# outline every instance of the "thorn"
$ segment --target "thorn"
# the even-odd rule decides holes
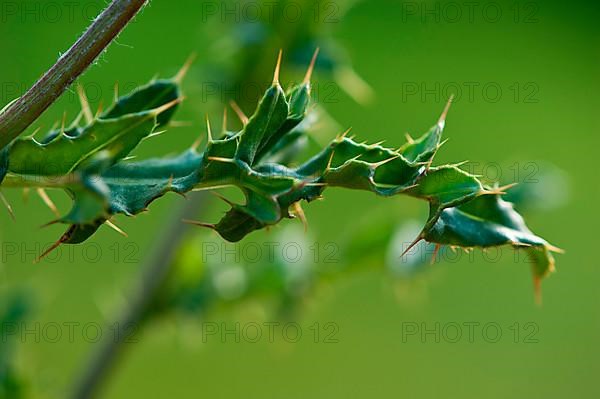
[[[428,162],[426,162],[425,167],[424,174],[427,174],[429,171],[433,163],[434,159],[437,154],[439,147],[438,148],[437,146]]]
[[[113,100],[116,104],[117,103],[119,99],[119,84],[117,80],[114,85],[114,89]]]
[[[56,120],[52,125],[50,129],[52,131],[56,130],[59,124],[58,120],[57,122]]]
[[[77,91],[82,109],[83,114],[87,123],[88,124],[92,123],[94,119],[85,91],[82,85],[81,84],[77,84]]]
[[[304,228],[304,232],[307,233],[308,229],[308,222],[305,214],[301,206],[300,201],[298,201],[294,203],[293,202],[292,206],[294,214],[302,221]]]
[[[329,185],[326,183],[322,183],[312,182],[310,183],[305,183],[304,186],[307,187],[324,187]],[[317,199],[321,199],[323,198],[319,198]]]
[[[188,127],[193,125],[194,124],[190,121],[170,121],[169,124],[170,127],[176,127],[174,128],[183,127]]]
[[[192,189],[193,192],[204,191],[214,190],[219,189],[234,187],[236,187],[231,184],[221,184],[223,185],[219,185],[207,187],[196,187]]]
[[[122,159],[121,161],[124,162],[132,160],[137,158],[137,155],[131,155],[133,156],[128,156]]]
[[[7,210],[13,221],[17,221],[16,220],[12,206],[10,204],[6,198],[0,190],[0,199],[7,209]]]
[[[423,239],[420,234],[405,250],[401,255],[400,258],[404,257],[408,252],[409,251]]]
[[[495,195],[502,195],[506,194],[506,190],[507,190],[517,185],[519,183],[513,183],[500,187],[496,187],[490,190],[483,190],[482,194]]]
[[[39,256],[35,259],[33,263],[36,264],[38,263],[49,254],[57,248],[62,244],[68,241],[71,237],[74,231],[75,231],[76,225],[72,225],[60,238],[45,251]]]
[[[273,81],[273,85],[279,85],[279,77],[281,64],[282,58],[282,51],[280,48],[277,61],[274,73]]]
[[[208,228],[212,230],[214,230],[216,226],[213,224],[200,222],[186,219],[182,219],[182,222],[188,224],[203,227]]]
[[[214,161],[228,163],[235,163],[235,160],[230,158],[218,157],[208,157],[206,158],[210,161]]]
[[[405,132],[405,137],[407,141],[409,144],[413,144],[414,143],[414,139],[412,138],[408,132],[406,134]]]
[[[561,254],[565,254],[566,252],[565,250],[558,247],[554,246],[550,244],[547,244],[546,247],[549,251]]]
[[[219,193],[212,191],[209,192],[229,205],[233,207],[237,206],[237,205]]]
[[[195,60],[196,58],[196,53],[192,53],[188,58],[180,69],[177,73],[173,78],[173,82],[180,84],[188,73],[191,66]]]
[[[102,100],[101,100],[98,107],[97,111],[93,118],[94,119],[99,118],[99,117],[103,110],[103,104]]]
[[[148,113],[153,116],[157,116],[162,113],[171,108],[181,103],[184,99],[184,97],[180,97],[167,103],[159,107],[153,109]]]
[[[381,144],[385,143],[386,140],[382,140],[382,141],[377,142],[371,145],[371,147],[381,146]]]
[[[43,259],[67,240],[66,236],[65,238],[66,232],[60,239],[53,244],[45,251],[34,260],[34,264],[36,264],[40,263]]]
[[[452,164],[450,165],[455,167],[458,168],[459,168],[464,165],[469,163],[470,161],[468,160],[466,160],[464,161]]]
[[[213,142],[212,132],[211,130],[210,121],[208,115],[206,115],[206,124],[207,130],[208,142],[211,143]]]
[[[62,120],[61,125],[61,135],[64,135],[65,133],[65,128],[67,113],[68,112],[64,111]]]
[[[445,125],[445,121],[450,107],[454,98],[454,94],[452,94],[449,98],[443,111],[438,121],[438,126],[442,129],[443,129]]]
[[[350,127],[340,135],[339,134],[336,138],[337,141],[340,141],[344,139],[352,129],[352,127]]]
[[[508,184],[504,186],[499,187],[498,190],[502,191],[506,191],[518,185],[519,183],[517,182],[513,182],[515,183]]]
[[[439,149],[450,139],[445,139],[445,140],[439,143],[438,144],[434,150],[432,155],[430,159],[425,163],[425,169],[424,174],[428,173],[431,167]],[[443,125],[440,125],[440,128],[443,129]],[[448,105],[448,107],[450,103],[449,101]],[[451,99],[453,98],[451,95]]]
[[[435,244],[435,246],[434,250],[430,264],[432,265],[436,262],[439,251],[441,247],[441,244]]]
[[[74,125],[79,125],[83,116],[83,111],[80,111],[77,115],[73,122],[71,123]]]
[[[142,141],[144,141],[152,138],[155,137],[159,136],[166,132],[168,130],[162,130],[160,131],[154,132],[143,138]]]
[[[29,135],[24,137],[24,139],[34,139],[35,141],[35,135],[41,130],[41,126],[37,128]],[[51,129],[52,130],[55,128]]]
[[[106,220],[106,225],[117,232],[118,233],[125,237],[128,237],[127,233],[126,233],[120,228],[110,220]]]
[[[58,217],[60,217],[60,213],[54,203],[43,188],[37,188],[36,191],[39,196],[52,212]]]
[[[60,222],[60,220],[58,219],[54,219],[56,220],[53,220],[44,224],[39,227],[40,229],[45,228],[51,226]]]
[[[313,73],[316,62],[317,57],[321,48],[317,47],[314,52],[310,63],[303,82],[305,84],[309,84],[311,79],[312,73]]]
[[[230,105],[244,126],[248,124],[249,119],[244,113],[239,106],[234,100],[230,100]]]
[[[375,168],[377,168],[383,165],[399,158],[400,156],[401,155],[398,155],[391,157],[387,159],[373,164]]]
[[[345,163],[356,161],[360,159],[363,155],[364,154],[360,154],[346,161]],[[384,161],[381,162],[387,162],[388,160]]]
[[[439,143],[436,147],[436,151],[444,145],[449,141],[449,138],[447,138],[445,139]]]
[[[222,133],[224,136],[227,132],[227,107],[224,107],[222,123]]]
[[[331,168],[332,163],[335,152],[335,150],[333,150],[330,156],[327,164],[326,171],[330,170]]]

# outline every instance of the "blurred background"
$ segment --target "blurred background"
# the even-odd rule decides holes
[[[99,398],[204,396],[217,397],[440,397],[533,398],[594,397],[600,394],[597,382],[600,325],[595,227],[599,221],[593,206],[600,198],[595,162],[598,137],[600,42],[597,1],[298,1],[294,2],[153,0],[80,80],[94,108],[111,104],[116,81],[121,95],[155,77],[172,77],[192,52],[198,55],[184,83],[185,99],[169,132],[142,144],[135,152],[139,159],[181,151],[205,133],[205,114],[220,129],[223,110],[231,97],[250,115],[262,88],[269,84],[279,47],[284,49],[283,84],[301,79],[315,47],[323,49],[313,80],[320,118],[311,143],[313,150],[350,126],[357,138],[397,147],[405,142],[405,132],[417,137],[435,123],[449,95],[456,95],[446,126],[447,143],[437,156],[437,163],[469,160],[465,167],[491,181],[522,182],[513,196],[532,230],[568,252],[557,257],[557,272],[543,283],[544,306],[535,306],[529,264],[511,251],[460,253],[447,252],[431,266],[425,257],[402,263],[397,244],[410,242],[427,216],[427,205],[410,198],[380,199],[369,193],[330,190],[323,200],[304,206],[309,225],[307,234],[298,220],[285,221],[269,231],[254,233],[239,244],[225,244],[214,234],[186,227],[185,241],[177,246],[170,274],[135,329],[114,326],[137,293],[136,286],[159,242],[170,239],[161,234],[186,200],[171,194],[151,205],[149,213],[115,220],[128,235],[127,239],[105,227],[82,246],[66,246],[36,265],[33,260],[62,233],[62,226],[38,227],[55,217],[36,194],[4,189],[17,221],[1,210],[0,316],[4,317],[0,347],[0,376],[4,397],[63,398],[93,361],[102,344],[123,333],[127,335],[100,386]],[[0,11],[0,107],[24,92],[105,6],[105,1],[1,1]],[[66,113],[72,119],[80,111],[76,91],[71,89],[32,126],[47,130]],[[213,199],[202,198],[198,218],[214,222],[225,208]],[[49,193],[63,213],[70,204],[64,193]],[[239,125],[230,109],[231,126]]]

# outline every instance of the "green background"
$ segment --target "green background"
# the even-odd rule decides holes
[[[515,260],[508,250],[499,262],[484,262],[480,255],[442,264],[412,280],[395,280],[378,268],[353,275],[319,291],[299,318],[305,337],[295,344],[282,342],[239,343],[215,340],[202,344],[196,323],[174,316],[145,328],[138,343],[128,345],[103,392],[104,397],[259,397],[263,398],[348,397],[527,397],[531,398],[596,397],[600,394],[597,338],[600,331],[596,228],[599,221],[593,205],[599,200],[597,168],[600,51],[599,4],[591,1],[553,2],[492,2],[503,12],[499,22],[491,22],[481,11],[491,2],[476,2],[472,21],[464,2],[451,2],[464,12],[457,22],[447,2],[409,2],[418,12],[407,16],[407,1],[365,1],[331,25],[333,34],[345,46],[357,72],[373,87],[377,97],[371,105],[360,105],[338,90],[324,106],[343,127],[352,126],[354,134],[371,142],[385,139],[390,147],[403,144],[405,131],[417,136],[435,121],[450,91],[461,96],[451,109],[445,134],[450,139],[437,161],[502,162],[502,177],[513,181],[512,163],[547,160],[568,172],[569,202],[557,209],[529,213],[528,224],[537,233],[568,252],[557,257],[557,272],[543,283],[544,305],[534,305],[529,267]],[[127,298],[144,261],[181,198],[171,195],[151,206],[151,211],[132,220],[118,219],[130,238],[122,238],[105,227],[85,246],[64,248],[58,257],[33,265],[36,254],[61,233],[61,227],[38,228],[54,217],[34,194],[24,203],[21,193],[4,190],[16,210],[16,223],[0,211],[2,254],[0,286],[3,293],[25,286],[36,304],[27,324],[55,322],[108,323]],[[172,76],[191,51],[197,52],[200,66],[208,60],[211,45],[202,18],[202,2],[154,0],[80,80],[98,93],[89,93],[95,106],[110,101],[115,80],[127,89],[147,81],[155,74]],[[73,41],[104,2],[78,2],[70,18],[65,1],[3,1],[0,25],[0,78],[4,104],[27,88]],[[341,232],[353,231],[374,217],[424,217],[425,205],[409,199],[380,200],[367,193],[331,191],[326,200],[305,206],[312,239],[320,243],[339,242]],[[94,348],[77,330],[73,343],[64,338],[55,344],[29,334],[18,347],[18,364],[36,397],[61,397]],[[193,123],[145,143],[138,151],[140,157],[184,149],[202,133],[204,113],[215,111],[202,99],[202,76],[195,67],[186,82],[186,100],[176,118]],[[498,343],[488,343],[477,328],[473,343],[464,338],[457,343],[416,336],[403,339],[403,323],[432,326],[466,322],[499,323],[503,332]],[[65,94],[35,125],[47,129],[67,111],[72,118],[79,109],[74,92]],[[260,304],[253,303],[209,316],[213,322],[260,321]],[[315,323],[333,322],[338,326],[337,343],[314,343],[309,327]],[[536,324],[536,343],[513,342],[512,325]],[[28,16],[7,14],[7,4],[40,8]],[[65,13],[58,20],[43,11],[51,2]],[[63,211],[69,203],[59,194],[52,194]],[[465,82],[475,82],[474,97],[469,100]],[[404,89],[417,84],[420,93],[410,96]],[[486,86],[500,87],[503,93],[496,99],[495,90],[483,91]],[[316,74],[317,83],[326,83],[329,76]],[[18,246],[18,254],[7,253],[8,245]],[[440,9],[440,18],[422,11]],[[452,90],[450,82],[458,83],[461,91]],[[256,243],[269,235],[254,235]]]

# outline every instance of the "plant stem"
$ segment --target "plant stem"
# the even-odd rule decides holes
[[[200,208],[199,204],[204,201],[207,193],[190,193],[189,197],[184,206],[177,216],[171,219],[169,225],[163,231],[156,244],[155,250],[151,254],[143,271],[139,276],[139,287],[117,321],[116,327],[120,333],[115,336],[109,334],[100,342],[94,355],[86,366],[71,395],[72,399],[87,399],[95,396],[121,352],[126,347],[127,331],[133,327],[137,332],[143,327],[145,314],[168,275],[175,254],[188,229],[181,223],[181,219],[196,217]]]
[[[123,29],[138,12],[147,0],[113,0],[109,6],[98,16],[80,38],[72,46],[26,93],[11,104],[0,115],[0,149],[2,149],[26,129],[63,93],[70,84],[84,72],[87,68]]]

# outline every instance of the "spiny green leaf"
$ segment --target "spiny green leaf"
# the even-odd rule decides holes
[[[250,119],[240,134],[240,145],[236,154],[237,158],[251,165],[255,163],[255,158],[278,132],[287,119],[288,113],[288,104],[285,97],[285,94],[279,83],[276,83],[268,89],[260,102],[256,111]]]
[[[490,194],[480,196],[459,206],[445,209],[428,224],[421,237],[430,242],[446,245],[465,247],[478,247],[483,248],[506,245],[510,245],[516,248],[526,249],[533,262],[533,272],[536,279],[544,277],[554,269],[554,260],[551,253],[560,251],[545,240],[533,234],[526,225],[521,215],[516,212],[512,204],[503,200],[500,195]],[[433,209],[434,214],[438,211]]]
[[[301,127],[306,119],[310,96],[310,84],[306,81],[285,93],[279,84],[277,74],[274,83],[266,92],[247,124],[238,132],[228,132],[219,140],[210,139],[205,149],[200,152],[193,148],[173,157],[130,163],[120,161],[159,125],[173,115],[163,102],[179,99],[179,89],[169,81],[155,83],[119,100],[115,106],[103,116],[116,119],[98,119],[88,126],[74,126],[63,134],[52,134],[45,143],[22,141],[13,144],[8,157],[9,173],[27,175],[47,167],[47,162],[67,157],[58,174],[74,173],[75,180],[63,186],[74,198],[73,208],[60,222],[73,224],[57,244],[82,242],[115,214],[135,215],[145,210],[151,202],[168,192],[185,193],[194,189],[214,189],[224,186],[236,186],[244,193],[245,204],[230,203],[231,208],[216,225],[197,223],[215,229],[225,240],[238,241],[253,231],[277,224],[284,218],[291,218],[297,202],[318,199],[329,186],[370,191],[380,196],[405,194],[430,202],[430,216],[419,238],[441,245],[469,247],[487,247],[507,244],[527,249],[535,262],[534,270],[537,277],[545,275],[553,266],[552,246],[529,231],[520,215],[499,196],[500,189],[486,189],[477,178],[454,165],[432,166],[433,158],[440,147],[447,106],[438,123],[421,137],[394,150],[381,145],[358,143],[343,135],[334,139],[322,151],[295,167],[289,167],[278,157],[286,147],[292,147],[305,133]]]
[[[156,80],[120,98],[104,114],[82,127],[77,120],[66,129],[54,129],[39,141],[32,137],[15,140],[10,146],[8,157],[8,171],[13,174],[41,176],[59,176],[71,173],[88,161],[101,151],[110,155],[111,162],[105,162],[105,167],[114,164],[125,157],[145,138],[152,134],[157,126],[162,126],[170,120],[181,97],[179,86],[174,80]]]
[[[148,136],[153,132],[156,125],[156,112],[152,111],[142,112],[142,113],[126,115],[116,119],[97,119],[90,125],[82,129],[81,133],[74,137],[63,134],[44,144],[37,142],[34,138],[18,139],[10,146],[9,157],[9,173],[24,175],[51,176],[59,176],[71,173],[100,151],[108,151],[111,155],[113,164],[128,155],[139,143],[142,139]]]
[[[64,216],[57,221],[62,223],[88,225],[93,224],[98,219],[106,216],[108,188],[104,182],[93,177],[85,176],[80,176],[80,180],[75,184],[70,185],[66,190],[73,200],[73,205],[70,211]]]
[[[178,83],[172,79],[155,80],[146,85],[140,87],[129,94],[118,99],[111,108],[102,114],[101,119],[115,119],[130,114],[134,114],[159,108],[164,105],[177,100],[181,98],[181,91]],[[161,113],[157,119],[157,126],[162,127],[168,123],[177,109],[177,104],[171,108]]]
[[[108,174],[106,180],[99,176],[128,155],[144,139],[150,136],[158,125],[168,123],[180,98],[180,90],[175,80],[157,80],[121,98],[99,118],[84,126],[80,126],[78,120],[65,129],[53,129],[39,142],[32,138],[16,139],[0,156],[0,171],[3,177],[2,162],[7,162],[7,171],[13,179],[43,185],[44,177],[66,176],[72,174],[70,178],[62,178],[66,183],[64,187],[73,200],[71,211],[54,222],[74,224],[62,238],[59,243],[77,243],[92,235],[102,223],[118,212],[133,214],[140,212],[147,197],[156,198],[163,189],[158,187],[170,185],[171,176],[183,161],[169,164],[168,160],[150,161],[139,168],[125,164]],[[156,173],[143,181],[138,170]],[[123,187],[129,187],[128,201],[123,200]],[[127,173],[133,173],[138,184],[133,186]],[[159,173],[162,165],[166,165],[170,172]],[[117,180],[117,174],[123,174]]]
[[[109,205],[108,214],[114,214],[120,213],[132,216],[144,211],[152,201],[170,191],[182,194],[191,190],[198,180],[197,174],[202,157],[195,150],[190,150],[178,156],[161,159],[153,159],[132,163],[119,164],[97,177],[106,184],[109,190]]]
[[[296,86],[289,90],[286,96],[288,100],[288,113],[285,120],[276,132],[272,136],[268,137],[264,144],[260,147],[256,155],[256,163],[260,163],[269,152],[273,151],[276,145],[294,131],[294,130],[303,120],[306,116],[310,102],[310,83],[306,82]]]
[[[462,170],[455,166],[446,166],[436,167],[432,168],[418,180],[418,183],[407,191],[408,194],[427,199],[434,207],[447,207],[452,205],[461,203],[468,199],[473,198],[484,193],[485,191],[480,181],[474,176]]]

